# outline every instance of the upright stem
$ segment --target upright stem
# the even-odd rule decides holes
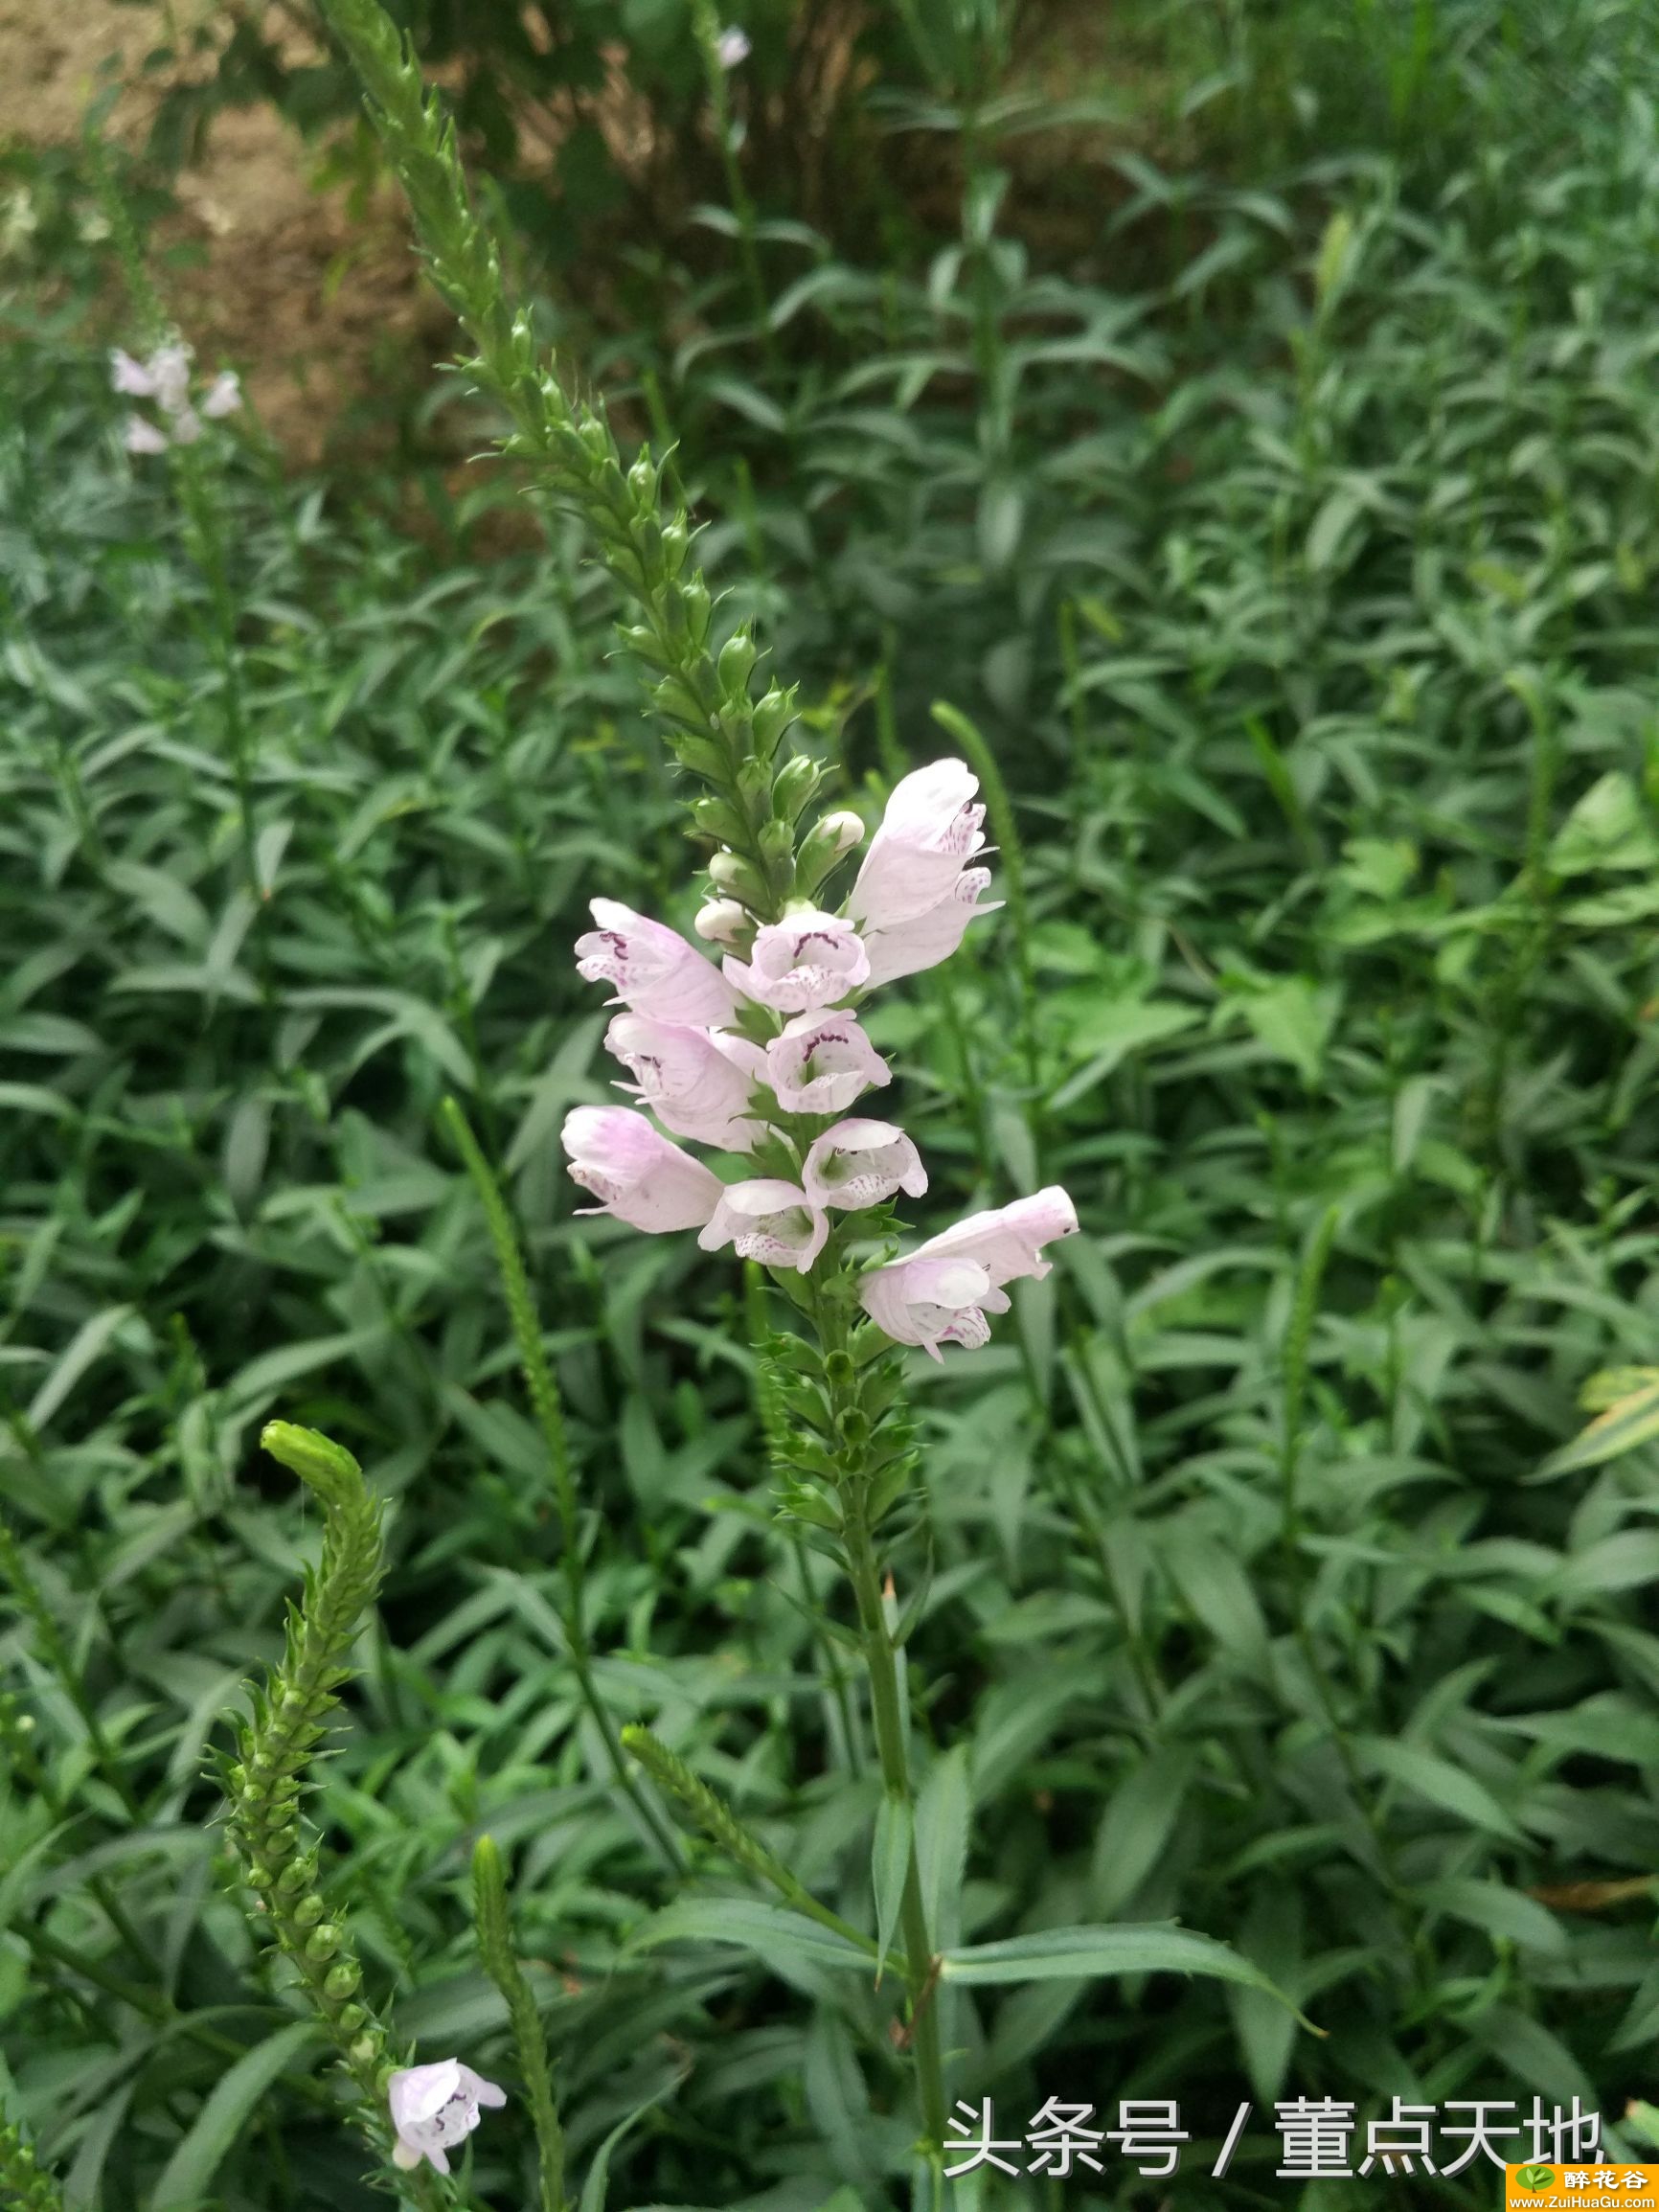
[[[861,1512],[849,1515],[846,1535],[849,1566],[858,1610],[870,1685],[873,1723],[886,1790],[913,1810],[914,1798],[894,1644],[887,1625],[873,1538]],[[934,1975],[932,1947],[914,1855],[907,1872],[900,1911],[910,2005],[909,2032],[929,2151],[937,2158],[944,2140],[945,2108],[937,2012],[932,2002]]]

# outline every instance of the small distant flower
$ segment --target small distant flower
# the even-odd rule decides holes
[[[635,1091],[673,1134],[734,1150],[748,1150],[759,1132],[756,1123],[745,1115],[752,1083],[739,1039],[723,1038],[704,1028],[663,1021],[631,1012],[614,1017],[605,1035],[605,1048],[636,1076]]]
[[[594,899],[589,907],[598,927],[577,940],[578,969],[585,980],[612,983],[618,997],[636,1013],[685,1025],[705,1026],[729,1021],[738,1007],[735,992],[711,961],[677,933],[610,899]]]
[[[126,450],[134,454],[153,454],[167,451],[169,442],[167,436],[145,418],[135,414],[127,417],[124,429],[124,442]]]
[[[944,759],[908,774],[895,787],[846,905],[867,933],[915,921],[951,895],[966,862],[983,847],[984,805],[973,803],[979,782],[962,760]]]
[[[937,1360],[943,1342],[976,1349],[989,1339],[988,1313],[1007,1311],[1010,1302],[1002,1285],[1019,1276],[1047,1276],[1053,1264],[1041,1259],[1041,1246],[1077,1231],[1076,1209],[1063,1188],[1054,1185],[1010,1205],[974,1215],[925,1243],[914,1254],[867,1274],[860,1287],[860,1302],[881,1329],[896,1341],[923,1348]]]
[[[655,1232],[701,1227],[710,1220],[722,1196],[723,1186],[711,1171],[659,1133],[643,1115],[628,1108],[583,1106],[570,1111],[560,1131],[572,1179],[601,1201],[597,1207],[577,1209],[585,1214],[607,1212],[641,1231]]]
[[[424,2158],[443,2175],[450,2172],[446,2151],[461,2143],[480,2123],[480,2107],[498,2108],[507,2103],[506,2092],[454,2058],[436,2064],[398,2070],[392,2075],[388,2087],[390,2111],[397,2137],[392,2159],[400,2170],[413,2170]]]
[[[838,1001],[868,979],[871,964],[852,923],[812,908],[759,929],[748,965],[729,955],[723,964],[726,977],[748,996],[783,1013],[799,1014]]]
[[[135,397],[152,398],[156,396],[155,382],[148,370],[122,349],[116,348],[111,351],[111,387],[119,394]]]
[[[716,56],[721,69],[729,71],[741,63],[751,53],[751,41],[740,28],[733,26],[722,30],[716,42]]]
[[[218,374],[200,402],[200,414],[210,419],[221,419],[237,411],[242,404],[242,396],[239,378],[234,371],[225,371]]]
[[[175,416],[186,408],[189,398],[191,349],[177,342],[163,345],[151,354],[148,367],[154,383],[154,396],[165,411]]]
[[[897,1128],[879,1121],[852,1118],[839,1122],[813,1141],[803,1165],[803,1186],[809,1199],[818,1206],[855,1210],[876,1205],[901,1190],[914,1197],[925,1194],[928,1179],[914,1142]]]
[[[976,902],[990,880],[989,869],[964,869],[949,891],[938,902],[913,918],[866,934],[865,941],[870,969],[867,982],[874,987],[938,965],[959,948],[971,920],[1000,908],[1002,901]]]
[[[826,1243],[829,1224],[824,1212],[811,1203],[803,1188],[779,1179],[762,1178],[726,1187],[712,1219],[699,1234],[698,1244],[710,1252],[730,1242],[739,1257],[776,1266],[791,1266],[805,1274]]]
[[[761,1056],[756,1046],[748,1049],[761,1064],[761,1071],[785,1111],[809,1114],[843,1113],[867,1087],[890,1083],[891,1074],[852,1013],[806,1013],[787,1023],[781,1036],[771,1040]]]
[[[203,415],[217,420],[237,410],[241,404],[240,381],[233,372],[221,372],[201,398],[199,413],[190,398],[192,350],[181,342],[170,341],[156,348],[142,363],[119,347],[111,352],[111,388],[125,396],[155,401],[167,421],[161,424],[136,413],[128,417],[124,435],[127,450],[134,453],[160,453],[171,445],[193,445],[203,434]]]

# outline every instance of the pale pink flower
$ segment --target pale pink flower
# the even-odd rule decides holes
[[[880,1329],[897,1342],[924,1348],[933,1358],[941,1361],[940,1344],[952,1342],[975,1350],[989,1340],[989,1312],[1005,1312],[1011,1304],[1007,1293],[994,1285],[987,1267],[969,1259],[926,1259],[918,1255],[873,1271],[860,1284],[860,1301]]]
[[[225,371],[218,374],[200,402],[200,413],[210,419],[221,419],[235,412],[241,406],[242,397],[239,378],[234,371]]]
[[[610,982],[618,997],[636,1013],[683,1025],[707,1026],[730,1020],[737,1009],[736,994],[710,960],[671,928],[641,916],[616,901],[596,897],[589,904],[597,928],[577,940],[578,970],[585,980]]]
[[[145,371],[150,380],[154,397],[167,413],[176,415],[187,409],[189,398],[191,349],[177,342],[163,345],[154,350],[145,364]]]
[[[480,2123],[480,2107],[499,2108],[507,2102],[506,2092],[454,2058],[443,2062],[395,2071],[387,2084],[390,2111],[397,2137],[392,2155],[395,2165],[405,2171],[419,2167],[423,2157],[443,2175],[450,2172],[446,2151],[463,2142]]]
[[[951,890],[932,907],[907,921],[868,932],[865,939],[869,962],[868,985],[874,987],[935,966],[958,949],[971,920],[1001,908],[1001,900],[975,903],[991,879],[989,869],[974,867],[961,873]]]
[[[111,350],[111,384],[115,392],[130,397],[152,398],[156,396],[155,382],[147,368],[121,348]]]
[[[723,964],[726,978],[748,996],[782,1013],[798,1014],[828,1005],[845,996],[868,979],[870,963],[854,925],[847,920],[809,908],[760,928],[747,964],[728,954]]]
[[[843,1113],[869,1085],[887,1085],[891,1074],[852,1013],[805,1013],[787,1023],[781,1036],[769,1041],[762,1056],[758,1047],[748,1047],[756,1072],[769,1084],[785,1111],[809,1114]]]
[[[1073,1200],[1061,1186],[1048,1186],[1034,1194],[965,1219],[924,1243],[913,1257],[970,1258],[986,1266],[997,1287],[1013,1278],[1028,1275],[1039,1279],[1049,1274],[1052,1264],[1040,1258],[1042,1246],[1076,1233],[1079,1226]]]
[[[127,417],[124,429],[124,442],[126,451],[135,454],[158,454],[168,450],[169,440],[166,435],[146,418],[133,413]]]
[[[716,42],[716,56],[721,69],[728,71],[741,63],[751,52],[751,43],[745,33],[739,27],[728,27],[720,33]]]
[[[951,1341],[972,1349],[989,1340],[986,1313],[1007,1311],[1010,1302],[1002,1285],[1019,1276],[1046,1277],[1053,1264],[1040,1258],[1042,1245],[1077,1232],[1077,1216],[1067,1192],[1051,1185],[1036,1194],[968,1218],[922,1244],[914,1254],[867,1274],[860,1286],[860,1301],[878,1326],[898,1342],[920,1346],[938,1360],[940,1344]]]
[[[202,433],[202,422],[193,406],[186,404],[174,415],[170,435],[172,445],[191,445],[197,441]]]
[[[944,759],[905,776],[895,787],[847,902],[848,912],[859,920],[867,931],[888,929],[927,913],[950,894],[966,861],[983,847],[984,806],[973,803],[979,781],[960,759]]]
[[[896,1127],[878,1121],[853,1118],[839,1122],[813,1141],[803,1166],[803,1186],[809,1199],[818,1206],[855,1210],[876,1205],[901,1190],[914,1197],[925,1194],[928,1179],[913,1141]]]
[[[830,1229],[825,1212],[811,1203],[803,1188],[780,1179],[761,1178],[725,1187],[714,1215],[698,1236],[699,1246],[712,1252],[730,1242],[739,1257],[774,1266],[791,1266],[805,1274],[824,1245]]]
[[[605,1047],[635,1075],[633,1089],[672,1133],[728,1149],[746,1150],[759,1134],[758,1125],[745,1115],[752,1083],[737,1039],[724,1038],[704,1028],[668,1022],[631,1012],[615,1016],[605,1034]]]
[[[724,1186],[706,1167],[661,1135],[642,1114],[627,1108],[581,1106],[567,1114],[560,1135],[572,1179],[602,1201],[597,1207],[576,1209],[582,1214],[607,1212],[637,1229],[651,1232],[701,1227],[713,1217]]]

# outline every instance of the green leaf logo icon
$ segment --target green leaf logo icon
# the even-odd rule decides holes
[[[1551,2187],[1555,2179],[1555,2173],[1552,2167],[1540,2164],[1531,2164],[1520,2167],[1515,2177],[1518,2183],[1528,2191],[1540,2192]]]

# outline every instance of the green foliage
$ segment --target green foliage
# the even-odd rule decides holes
[[[1614,2135],[1651,2081],[1656,52],[1651,11],[1615,6],[1229,11],[1239,51],[1189,134],[1127,156],[1084,228],[1055,235],[1027,165],[1040,142],[994,103],[961,127],[993,43],[945,52],[942,11],[918,10],[942,82],[926,112],[914,56],[886,84],[896,158],[942,144],[966,183],[948,229],[922,211],[878,240],[765,235],[776,209],[750,168],[777,347],[760,347],[737,252],[656,241],[648,314],[600,362],[619,423],[644,417],[647,371],[681,438],[668,483],[701,539],[713,661],[739,619],[797,678],[801,740],[842,797],[952,746],[935,701],[971,718],[1007,787],[1025,897],[871,1019],[934,1177],[902,1228],[928,1229],[1049,1178],[1077,1192],[1085,1233],[974,1359],[909,1364],[921,1481],[888,1528],[895,1616],[835,1598],[835,1563],[777,1517],[766,1451],[808,1456],[827,1379],[761,1379],[745,1315],[691,1243],[573,1219],[554,1140],[564,1109],[601,1097],[600,1011],[568,969],[596,893],[689,925],[675,802],[636,684],[611,654],[623,586],[578,560],[558,516],[534,541],[500,480],[417,478],[420,531],[332,487],[284,483],[247,446],[214,484],[234,619],[227,645],[197,535],[167,478],[127,466],[102,360],[71,317],[99,262],[91,195],[65,164],[25,176],[0,367],[0,2018],[15,2114],[70,2203],[156,2212],[180,2175],[228,2207],[355,2212],[373,2201],[322,2048],[219,1880],[215,1718],[252,1669],[282,1664],[316,1513],[253,1449],[268,1417],[324,1427],[375,1471],[386,1577],[326,1764],[313,1769],[318,1897],[352,1931],[360,1995],[422,2060],[455,2052],[530,2088],[527,1991],[558,2088],[568,2167],[617,2201],[811,2211],[907,2188],[918,2112],[908,2084],[903,1886],[947,1960],[931,1997],[954,2097],[990,2095],[1016,2131],[1045,2097],[1178,2096],[1195,2140],[1172,2183],[1116,2169],[1073,2195],[1127,2208],[1297,2200],[1254,2124],[1225,2183],[1208,2166],[1245,2088],[1355,2100],[1363,2117],[1397,2092],[1597,2105]],[[730,1882],[668,1871],[571,1663],[568,1560],[578,1562],[593,1688],[619,1727],[642,1727],[770,1862],[852,1932]],[[440,1102],[460,1101],[519,1257],[562,1411],[576,1545],[549,1491],[549,1445],[513,1380],[490,1231]],[[546,2166],[530,2098],[479,2131],[464,2185],[478,2205],[534,2202]],[[848,1655],[876,1635],[920,1787],[907,1856]],[[511,1857],[519,1988],[477,1965],[466,1870],[480,1834]],[[1242,1979],[1176,1972],[1215,1941],[1322,2030]],[[1056,1928],[1092,1928],[1126,1972],[1087,1981]],[[502,426],[493,403],[452,400],[480,446]],[[1178,96],[1217,59],[1193,29]]]

